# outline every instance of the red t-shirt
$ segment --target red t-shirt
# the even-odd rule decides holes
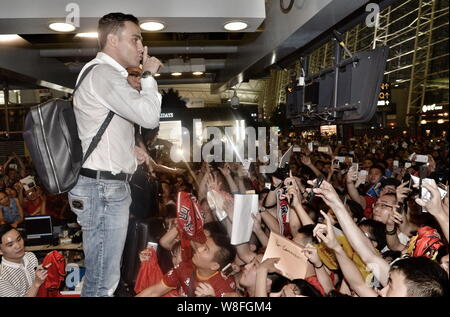
[[[211,285],[215,292],[216,297],[222,297],[225,293],[234,292],[235,290],[235,282],[233,277],[224,278],[219,271],[208,277],[203,278],[199,275],[192,262],[181,262],[180,264],[164,275],[162,281],[165,286],[175,289],[178,288],[181,297],[187,297],[189,293],[189,286],[193,276],[192,296],[195,296],[195,290],[200,282],[208,283]],[[193,273],[195,268],[195,273]]]
[[[368,195],[365,195],[364,198],[366,202],[366,207],[364,210],[364,217],[370,219],[372,218],[373,209],[373,205],[377,200],[379,198],[372,197]]]

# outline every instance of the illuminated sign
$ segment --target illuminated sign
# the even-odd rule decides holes
[[[174,114],[172,113],[161,113],[160,116],[160,118],[173,118],[174,116]]]
[[[430,111],[441,110],[443,109],[443,106],[441,105],[431,104],[433,105],[424,105],[422,108],[422,112],[426,112]]]
[[[378,101],[377,105],[380,106],[387,106],[390,104],[391,100],[391,96],[390,83],[383,82],[380,87],[379,98],[378,96]]]

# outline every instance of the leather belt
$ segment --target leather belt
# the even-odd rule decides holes
[[[81,168],[80,173],[80,175],[91,178],[95,179],[114,180],[119,180],[129,182],[134,174],[121,173],[115,175],[108,171],[102,171],[94,170],[86,168]]]

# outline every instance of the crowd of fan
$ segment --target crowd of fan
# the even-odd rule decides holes
[[[309,136],[304,138],[286,137],[280,139],[279,148],[281,154],[294,145],[294,151],[287,166],[270,175],[259,173],[260,161],[252,162],[247,170],[242,163],[183,163],[182,169],[169,170],[161,164],[171,165],[159,157],[149,167],[151,177],[158,181],[160,190],[158,198],[159,216],[164,218],[166,232],[159,241],[159,247],[168,250],[172,256],[172,267],[160,277],[136,291],[137,296],[195,296],[254,297],[278,296],[293,297],[349,296],[370,297],[383,296],[415,297],[446,296],[448,291],[448,257],[449,201],[447,176],[449,163],[448,143],[445,138],[413,138],[405,134],[400,136],[356,137],[343,142],[334,137]],[[0,179],[0,224],[20,225],[25,215],[50,214],[61,219],[68,213],[67,199],[63,196],[46,195],[37,185],[26,189],[20,180],[33,173],[29,163],[25,163],[14,153],[3,165],[4,176]],[[291,280],[283,276],[277,266],[278,259],[262,260],[271,232],[285,236],[301,248],[308,261],[305,278]],[[248,243],[231,245],[230,240],[233,217],[233,194],[257,193],[259,198],[259,214],[255,216],[252,237]],[[180,211],[176,209],[180,193],[189,193],[198,203],[202,226],[196,233],[204,238],[201,243],[195,238],[186,244],[180,222]],[[207,197],[212,190],[222,195],[226,217],[220,219],[214,207],[209,205]],[[276,195],[287,202],[288,215],[281,226],[279,215],[280,202]],[[430,193],[429,197],[421,197],[418,186],[412,181],[414,177],[431,179],[419,185]],[[141,265],[157,255],[146,249],[140,253]],[[418,155],[426,155],[427,163],[415,162]]]
[[[342,142],[333,137],[311,136],[303,139],[285,138],[280,141],[280,154],[286,152],[291,145],[296,148],[289,162],[288,169],[280,169],[269,176],[258,172],[259,161],[251,164],[247,171],[241,163],[189,164],[186,169],[192,172],[172,178],[165,176],[160,212],[166,218],[167,232],[159,241],[159,246],[172,252],[174,266],[160,279],[139,292],[138,296],[239,296],[243,297],[288,296],[394,296],[409,297],[446,296],[448,289],[448,143],[444,138],[411,138],[405,134],[400,136],[358,137]],[[279,259],[262,260],[271,232],[283,235],[302,248],[304,254],[309,260],[305,278],[293,280],[283,277],[276,264]],[[253,234],[249,242],[235,246],[230,244],[231,226],[233,219],[233,195],[253,192],[259,195],[259,215],[254,218]],[[198,200],[204,221],[205,244],[191,241],[190,245],[183,244],[183,234],[176,208],[177,195],[180,191],[192,193]],[[227,217],[220,220],[213,206],[208,205],[207,194],[210,190],[222,194]],[[281,219],[277,217],[280,206],[276,197],[278,190],[288,203],[288,220],[280,226]],[[431,179],[420,184],[422,190],[428,190],[431,197],[420,197],[418,185],[413,181],[414,177]],[[426,155],[426,163],[416,162],[418,155]],[[312,189],[319,178],[323,179],[319,187]],[[440,194],[440,190],[447,191],[445,196]],[[192,254],[184,249],[191,248]],[[315,195],[311,200],[311,190]]]

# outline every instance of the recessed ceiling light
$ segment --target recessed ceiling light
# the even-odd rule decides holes
[[[159,31],[165,28],[165,26],[163,23],[154,21],[147,21],[149,22],[144,22],[140,24],[141,29],[148,31]]]
[[[159,73],[156,73],[152,76],[157,77],[161,76],[160,75]]]
[[[197,72],[193,72],[193,75],[198,76],[203,75],[203,72],[199,71],[195,71]]]
[[[57,22],[59,23],[53,23],[49,24],[49,28],[54,31],[61,32],[70,32],[75,30],[75,26],[71,24],[67,23],[63,23]]]
[[[16,40],[20,38],[20,36],[16,34],[2,34],[4,35],[0,35],[0,41],[12,41]]]
[[[180,76],[183,74],[180,72],[174,72],[170,74],[173,76]]]
[[[76,37],[85,38],[98,38],[98,33],[96,32],[89,32],[85,33],[78,33],[74,36]]]
[[[228,22],[228,23],[224,25],[224,28],[229,31],[240,31],[246,29],[248,26],[248,24],[244,22],[236,21],[232,21],[234,22]]]

